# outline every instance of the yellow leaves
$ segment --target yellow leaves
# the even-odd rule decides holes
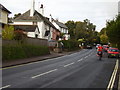
[[[12,40],[14,37],[14,28],[15,27],[11,26],[6,25],[2,31],[2,38],[8,40]]]

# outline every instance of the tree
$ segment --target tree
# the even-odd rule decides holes
[[[68,32],[70,35],[72,40],[73,39],[76,37],[74,37],[75,35],[74,31],[75,27],[76,26],[74,21],[68,21],[64,24],[68,27]]]
[[[80,39],[84,39],[86,43],[89,43],[87,44],[97,42],[98,39],[96,39],[97,37],[96,30],[95,32],[96,27],[97,26],[93,25],[94,24],[89,21],[91,20],[85,19],[84,22],[79,21],[73,22],[75,21],[68,21],[66,24],[67,28],[68,26],[69,33],[72,39],[76,39],[76,40]]]
[[[14,14],[13,20],[14,19],[20,16],[22,14],[20,13],[16,14]]]
[[[105,34],[106,30],[106,28],[102,28],[99,34],[100,35]]]
[[[119,47],[120,49],[120,15],[119,15],[117,16],[116,17],[116,18],[112,20],[107,22],[106,30],[108,38],[110,43],[114,45],[115,47]]]
[[[14,37],[14,27],[13,26],[5,25],[4,29],[2,31],[2,38],[8,40],[12,40]]]
[[[101,43],[104,44],[108,44],[108,39],[107,35],[103,34],[100,36]]]
[[[108,42],[108,37],[106,33],[106,28],[102,28],[99,34],[100,36],[100,40],[102,44],[108,44],[109,40]]]

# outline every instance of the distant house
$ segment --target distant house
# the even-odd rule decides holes
[[[60,33],[58,29],[50,22],[48,18],[44,17],[44,9],[42,3],[40,8],[41,9],[37,11],[33,8],[35,8],[35,1],[33,0],[32,3],[31,9],[27,11],[18,17],[13,20],[14,23],[13,24],[18,27],[19,25],[19,28],[26,27],[33,27],[35,24],[36,28],[37,29],[31,30],[33,32],[30,32],[26,31],[28,30],[24,28],[25,31],[27,32],[29,32],[27,34],[28,37],[36,37],[37,35],[37,38],[47,39],[49,40],[53,39],[57,40],[57,39],[60,35]]]
[[[4,25],[8,24],[8,16],[11,12],[7,9],[1,4],[0,5],[0,35],[3,27],[4,29]]]
[[[51,21],[54,26],[63,34],[64,34],[62,38],[62,39],[66,40],[70,39],[70,35],[68,33],[68,27],[64,24],[63,23],[58,21],[59,20],[54,20],[52,17]]]

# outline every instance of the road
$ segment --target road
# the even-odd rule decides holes
[[[2,69],[2,76],[3,81],[2,88],[35,88],[33,89],[42,88],[107,88],[108,85],[116,62],[116,58],[112,58],[108,59],[104,54],[104,58],[103,56],[102,61],[99,61],[97,56],[96,55],[96,49],[84,49],[82,51],[56,58],[50,59],[48,59],[44,61],[42,61],[31,63],[24,65],[16,66]]]

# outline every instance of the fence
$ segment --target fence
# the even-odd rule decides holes
[[[48,46],[48,40],[46,39],[32,38],[26,38],[23,43],[26,44],[35,45]],[[19,43],[15,40],[2,40],[2,45],[12,45],[17,44]]]

